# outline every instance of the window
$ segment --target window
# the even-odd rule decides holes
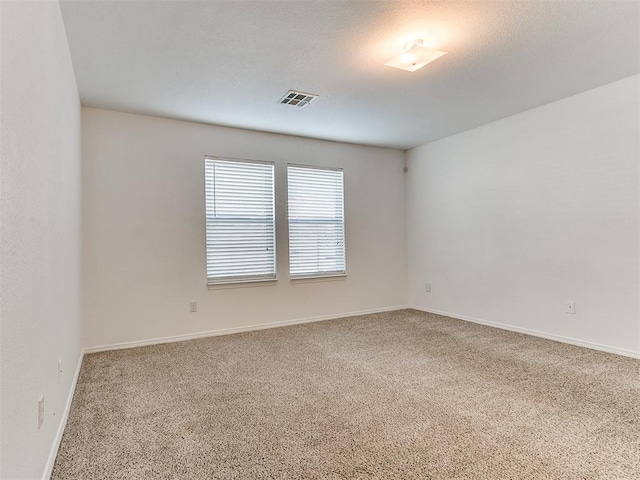
[[[290,274],[292,278],[340,275],[346,274],[343,187],[343,171],[339,169],[328,169],[289,165],[288,170],[288,206]]]
[[[275,279],[276,273],[274,203],[274,163],[213,158],[207,157],[205,161],[206,225],[207,273],[208,285],[214,284]]]

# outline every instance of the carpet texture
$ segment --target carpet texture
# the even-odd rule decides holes
[[[412,310],[404,310],[190,341],[86,355],[52,479],[457,479],[640,479],[640,361]]]

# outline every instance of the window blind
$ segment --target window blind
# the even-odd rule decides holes
[[[326,169],[289,165],[288,170],[288,207],[290,276],[293,278],[346,274],[343,179],[343,171],[336,169]]]
[[[207,274],[208,284],[225,283],[276,278],[274,194],[274,167],[273,163],[212,158],[206,157],[205,162],[206,223],[206,242]]]

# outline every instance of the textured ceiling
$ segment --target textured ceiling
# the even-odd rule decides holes
[[[60,1],[83,105],[310,137],[406,149],[638,73],[640,61],[640,4],[636,1],[371,1],[367,0],[245,1]],[[412,74],[382,65],[401,51],[403,43],[421,37],[426,43],[450,53]],[[321,95],[312,105],[300,109],[276,103],[290,88]]]

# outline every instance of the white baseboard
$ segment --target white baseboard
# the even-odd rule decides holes
[[[61,418],[47,462],[43,473],[42,480],[49,480],[51,476],[58,451],[61,442],[68,418],[73,398],[76,388],[85,352],[82,350],[79,357],[77,365]]]
[[[183,341],[207,337],[211,337],[280,327],[335,319],[360,315],[393,311],[412,308],[406,305],[397,306],[343,313],[297,319],[238,327],[227,328],[201,332],[165,337],[155,338],[144,340],[127,342],[89,347],[84,349],[84,353],[93,353],[114,350],[131,348]]]
[[[588,348],[624,356],[640,359],[640,352],[591,342],[529,329],[476,318],[464,315],[461,315],[413,305],[408,308],[425,312],[471,322],[501,329],[534,336],[582,347]]]

